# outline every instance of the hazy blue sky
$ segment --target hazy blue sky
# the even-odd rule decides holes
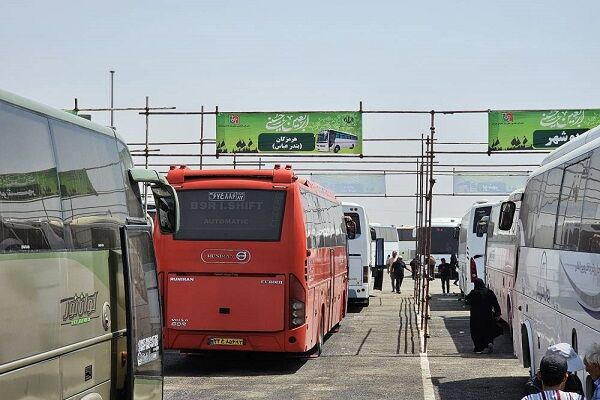
[[[109,69],[115,69],[115,106],[142,105],[147,94],[154,105],[175,106],[181,110],[199,110],[200,106],[240,111],[261,110],[356,110],[361,99],[366,109],[512,109],[535,108],[600,108],[598,70],[600,63],[600,2],[518,1],[429,1],[425,2],[367,1],[145,1],[60,2],[3,0],[0,6],[0,36],[3,40],[0,55],[1,88],[58,108],[71,108],[76,96],[81,107],[109,105]],[[428,117],[365,115],[364,137],[415,137],[428,132]],[[439,140],[487,141],[487,121],[484,115],[440,117],[437,126]],[[198,137],[198,118],[158,117],[151,119],[152,140],[191,140]],[[365,201],[374,220],[399,224],[415,220],[412,200],[375,199]],[[129,141],[143,141],[143,118],[133,113],[115,115],[117,129]],[[462,215],[474,198],[441,198],[434,205],[434,216]],[[447,156],[442,156],[445,161],[500,163],[509,160],[539,162],[541,156]],[[368,145],[364,154],[416,154],[416,148],[409,144]],[[414,178],[389,178],[388,194],[414,194]],[[439,177],[437,191],[451,191],[451,178]],[[214,136],[214,119],[207,118],[207,136]],[[108,115],[95,114],[94,121],[108,125]]]

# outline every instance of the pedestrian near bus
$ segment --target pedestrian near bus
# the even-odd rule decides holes
[[[447,263],[445,258],[441,258],[441,262],[438,267],[438,271],[440,275],[440,279],[441,281],[443,294],[449,294],[450,276],[451,272],[451,268],[450,264]]]
[[[502,334],[502,328],[497,325],[496,321],[500,318],[501,310],[495,293],[486,287],[482,279],[477,278],[473,281],[474,289],[465,297],[465,303],[470,305],[470,327],[471,335],[474,345],[474,353],[481,353],[485,351],[490,353],[493,352],[493,342],[496,337]]]
[[[415,280],[416,278],[418,262],[416,256],[410,261],[411,273],[412,279]]]
[[[401,287],[404,277],[404,270],[409,270],[403,260],[401,256],[399,256],[393,264],[392,267],[392,272],[394,275],[396,286],[396,293],[400,294],[401,292]]]
[[[568,378],[567,368],[567,359],[561,355],[555,354],[550,354],[543,357],[540,363],[539,376],[542,383],[542,391],[538,393],[526,395],[522,400],[583,400],[583,396],[578,393],[564,391],[565,385]]]
[[[392,293],[396,291],[396,280],[395,275],[393,272],[393,266],[396,261],[398,257],[397,251],[392,251],[392,256],[388,258],[387,263],[386,262],[387,266],[388,273],[390,276],[392,289]]]
[[[458,285],[458,261],[456,256],[454,253],[451,255],[450,262],[451,278],[454,279],[453,285]]]
[[[593,380],[594,389],[593,396],[589,399],[594,400],[600,400],[600,344],[596,343],[593,343],[590,349],[586,354],[584,358],[585,369]]]

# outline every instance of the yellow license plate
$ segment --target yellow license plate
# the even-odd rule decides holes
[[[208,344],[211,345],[216,345],[235,346],[243,346],[244,344],[244,339],[240,338],[224,338],[212,337],[208,339]]]

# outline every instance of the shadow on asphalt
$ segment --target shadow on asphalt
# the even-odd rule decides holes
[[[483,378],[467,379],[458,381],[454,380],[447,382],[442,382],[445,377],[434,376],[432,379],[433,384],[437,387],[440,400],[471,399],[501,400],[514,399],[521,399],[525,394],[525,384],[528,377],[511,377]]]
[[[504,334],[494,339],[494,352],[491,354],[477,354],[473,353],[473,343],[470,334],[468,307],[466,309],[463,301],[458,301],[458,296],[454,295],[449,296],[445,296],[441,294],[433,294],[430,303],[431,311],[462,311],[466,314],[462,316],[442,317],[446,330],[453,341],[457,351],[462,357],[491,359],[498,358],[506,359],[514,357],[513,345],[511,333],[508,324],[502,322],[498,322],[503,329]]]
[[[355,304],[348,304],[347,311],[349,313],[354,313],[352,314],[364,312],[363,311],[365,307],[361,305]]]
[[[220,377],[289,375],[296,373],[309,359],[308,357],[296,357],[284,354],[274,353],[256,353],[222,352],[184,355],[174,352],[166,352],[165,357],[165,363],[164,372],[165,376],[187,377],[204,376]]]

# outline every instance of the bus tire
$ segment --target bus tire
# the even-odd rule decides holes
[[[338,153],[340,150],[340,146],[338,145],[337,144],[334,148],[334,153]]]
[[[370,302],[370,299],[368,298],[363,302],[362,306],[363,304],[363,307],[368,307]]]

